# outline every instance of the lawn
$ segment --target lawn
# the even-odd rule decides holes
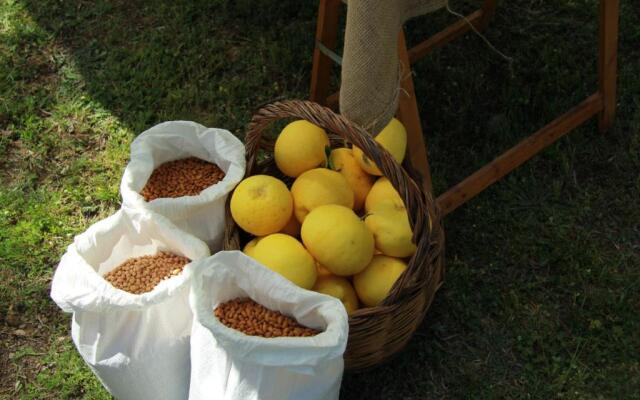
[[[110,398],[74,350],[69,335],[69,320],[48,297],[53,270],[72,237],[119,208],[118,184],[128,157],[128,145],[137,134],[162,120],[185,119],[228,129],[242,137],[248,119],[260,105],[278,98],[307,98],[316,10],[316,1],[239,0],[113,1],[0,0],[0,399]],[[363,374],[344,376],[342,399],[493,398],[560,398],[619,399],[640,398],[640,93],[640,1],[622,0],[617,128],[603,137],[592,120],[446,218],[446,280],[423,324],[404,352],[387,364]],[[514,60],[510,64],[489,49],[479,37],[469,34],[414,65],[414,73],[437,193],[442,191],[591,93],[596,85],[597,0],[513,0],[503,3],[486,34],[489,41]],[[444,11],[408,23],[409,42],[415,42],[456,19]],[[453,0],[452,8],[468,12],[475,1]]]

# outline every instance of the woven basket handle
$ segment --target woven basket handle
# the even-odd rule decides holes
[[[417,244],[423,235],[431,236],[431,228],[430,217],[426,212],[434,209],[426,206],[426,201],[433,201],[430,196],[425,197],[419,187],[389,153],[374,140],[365,130],[327,108],[313,102],[297,100],[288,100],[269,104],[263,107],[253,116],[248,126],[248,131],[245,137],[245,142],[247,157],[247,175],[251,174],[255,166],[257,153],[260,146],[263,131],[272,122],[286,118],[304,119],[312,123],[338,135],[360,148],[367,157],[371,159],[398,192],[403,200],[408,213],[409,222],[413,232],[413,242]]]

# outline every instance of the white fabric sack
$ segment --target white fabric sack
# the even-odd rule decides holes
[[[225,215],[225,203],[227,196],[244,176],[245,170],[245,148],[241,141],[227,130],[211,128],[189,121],[168,121],[155,126],[142,133],[131,143],[130,160],[124,172],[120,188],[124,207],[128,208],[149,210],[165,216],[183,230],[206,242],[212,251],[220,250],[223,236]],[[185,196],[177,198],[161,198],[146,202],[140,192],[146,184],[154,169],[163,163],[188,157],[195,157],[215,164],[226,173],[224,179],[195,196]]]
[[[325,400],[338,399],[344,365],[343,357],[348,337],[348,318],[344,307],[337,298],[302,289],[238,251],[218,253],[193,265],[193,277],[190,301],[194,316],[194,320],[191,338],[191,368],[190,400]],[[289,337],[267,338],[246,335],[222,324],[214,315],[214,310],[219,304],[240,297],[248,297],[270,309],[292,316],[303,325],[323,331],[314,337]]]
[[[72,339],[82,357],[106,388],[115,398],[123,400],[135,399],[174,400],[187,399],[190,371],[189,339],[193,316],[188,302],[193,262],[187,265],[181,274],[159,283],[151,292],[136,295],[115,288],[102,277],[128,258],[168,251],[195,260],[209,256],[209,250],[204,242],[183,232],[165,218],[148,212],[125,212],[121,211],[93,225],[84,233],[76,237],[63,256],[53,278],[51,296],[63,311],[72,313]]]

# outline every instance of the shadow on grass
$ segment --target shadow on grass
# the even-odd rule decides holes
[[[86,91],[136,133],[160,121],[174,119],[192,119],[211,126],[227,127],[236,131],[243,127],[256,106],[276,97],[305,96],[313,35],[315,7],[295,1],[232,1],[148,1],[144,2],[110,1],[27,1],[31,15],[71,53],[77,69],[82,76]]]

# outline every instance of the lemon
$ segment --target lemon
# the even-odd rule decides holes
[[[314,286],[317,276],[315,260],[298,240],[288,235],[280,233],[276,233],[266,236],[258,241],[251,252],[251,257],[275,272],[283,276],[298,286],[306,289],[310,289]]]
[[[293,212],[289,220],[285,226],[279,232],[284,233],[294,237],[298,237],[300,233],[300,224],[297,219],[294,213]]]
[[[316,262],[317,272],[318,279],[319,278],[324,277],[333,276],[333,274],[327,268]]]
[[[347,148],[339,148],[333,150],[330,155],[330,164],[333,170],[340,172],[344,176],[354,193],[354,209],[358,210],[362,209],[366,197],[374,182],[374,178],[363,170],[355,159],[351,150]]]
[[[247,243],[243,249],[243,253],[244,253],[248,256],[253,257],[253,252],[257,243],[263,238],[261,237],[256,237]]]
[[[286,175],[292,177],[296,177],[306,171],[314,168],[326,166],[326,157],[325,148],[330,145],[328,137],[323,129],[305,120],[298,120],[287,125],[281,132],[276,141],[274,149],[274,156],[276,164],[280,171]]]
[[[403,124],[395,118],[393,118],[387,125],[374,139],[392,155],[395,160],[400,164],[403,160],[405,155],[407,143],[407,133]],[[353,152],[354,156],[364,170],[370,174],[380,176],[383,175],[374,162],[365,155],[360,148],[353,146]]]
[[[388,256],[399,257],[401,258],[410,256],[416,251],[416,247],[412,242],[412,232],[407,213],[404,207],[386,201],[378,204],[369,211],[365,219],[365,224],[374,235],[375,245],[376,249]]]
[[[256,175],[247,178],[240,182],[233,192],[230,203],[230,208],[233,219],[242,229],[256,236],[262,236],[280,231],[288,222],[293,209],[293,200],[291,194],[283,182],[273,177],[265,175]]]
[[[302,240],[306,248],[316,260],[335,275],[344,276],[356,274],[365,268],[373,257],[374,245],[373,235],[366,226],[351,209],[340,205],[331,204],[320,206],[311,211],[302,224],[301,233]]]
[[[340,300],[343,304],[348,314],[350,314],[358,308],[358,299],[356,293],[351,284],[347,279],[335,276],[331,276],[325,277],[318,278],[312,290],[314,291],[332,296]]]
[[[302,223],[309,212],[319,206],[329,204],[337,204],[352,208],[354,203],[354,194],[352,190],[344,177],[338,172],[323,168],[317,168],[302,173],[294,182],[291,188],[291,193],[293,197],[294,207],[294,212],[298,221]]]
[[[395,258],[382,255],[375,255],[368,266],[361,272],[353,277],[354,286],[358,296],[362,303],[369,307],[373,307],[379,305],[388,294],[395,282],[406,269],[407,265],[402,260]]]
[[[374,184],[369,192],[365,201],[365,209],[368,214],[377,204],[384,202],[390,202],[404,208],[404,204],[399,194],[392,185],[390,181],[385,177],[380,177]]]

